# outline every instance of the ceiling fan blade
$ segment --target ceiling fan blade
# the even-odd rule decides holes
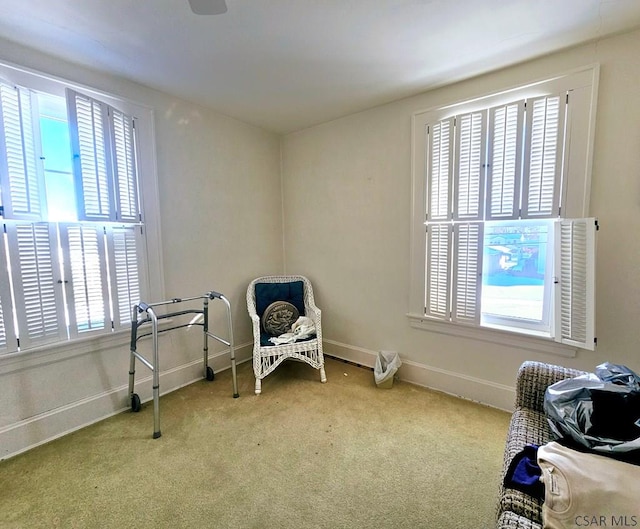
[[[200,15],[215,15],[222,14],[227,12],[227,8],[225,0],[189,0],[189,3],[193,12]]]

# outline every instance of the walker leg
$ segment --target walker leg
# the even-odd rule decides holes
[[[236,367],[236,363],[233,344],[231,344],[230,351],[230,355],[232,374],[233,394],[233,398],[238,398],[239,396],[237,380]]]
[[[128,391],[129,400],[128,405],[135,410],[134,401],[135,366],[136,358],[134,354],[136,349],[137,321],[136,316],[137,306],[134,306],[131,327],[130,350],[129,384]]]
[[[136,358],[132,349],[130,355],[129,383],[128,392],[129,406],[134,410],[134,390],[135,368],[135,362]]]
[[[206,380],[210,381],[214,380],[214,374],[213,369],[209,367],[208,360],[208,300],[205,296],[203,303],[203,376]]]
[[[161,437],[159,414],[159,387],[154,381],[153,394],[153,400],[154,422],[154,427],[153,438],[155,439]],[[156,372],[158,371],[154,370],[154,378],[156,378]]]
[[[152,324],[152,330],[153,334],[152,338],[153,346],[153,400],[154,422],[154,429],[153,438],[156,439],[161,436],[160,426],[159,405],[159,373],[160,369],[159,365],[158,342],[158,324],[157,317],[155,317],[155,313],[153,313]]]
[[[230,357],[232,372],[233,398],[238,398],[239,396],[237,380],[236,367],[234,348],[233,327],[232,323],[232,319],[231,306],[229,301],[224,295],[219,295],[219,299],[221,299],[225,304],[227,309],[228,321],[228,333],[229,337]]]

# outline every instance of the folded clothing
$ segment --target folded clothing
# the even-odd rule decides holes
[[[637,526],[640,522],[640,504],[638,500],[638,483],[640,483],[640,467],[604,456],[592,453],[576,451],[557,442],[551,442],[539,447],[537,453],[537,461],[542,471],[542,480],[544,484],[544,500],[542,508],[543,529],[564,529],[588,526],[608,527],[617,526]]]
[[[508,488],[513,488],[540,500],[544,498],[544,487],[541,481],[541,469],[537,462],[537,455],[538,445],[530,444],[525,446],[523,450],[514,456],[508,468],[503,481],[504,486]]]

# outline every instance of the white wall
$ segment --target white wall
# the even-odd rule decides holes
[[[589,370],[604,361],[620,362],[640,372],[638,345],[640,262],[640,238],[635,235],[640,227],[640,97],[636,81],[640,78],[640,31],[636,31],[568,50],[522,65],[408,98],[286,136],[283,141],[283,181],[285,212],[286,270],[305,273],[315,283],[317,304],[323,309],[323,328],[327,352],[372,365],[375,351],[387,349],[397,350],[406,363],[401,372],[404,378],[505,408],[511,407],[515,374],[520,363],[527,359],[554,362]],[[411,116],[415,112],[463,100],[558,74],[598,62],[601,67],[590,214],[599,218],[601,229],[598,236],[597,265],[597,351],[580,350],[575,358],[567,358],[410,328],[407,317],[409,293],[409,243],[411,195]]]
[[[280,138],[276,135],[178,99],[123,80],[80,68],[7,42],[0,42],[0,59],[132,100],[154,110],[160,215],[160,231],[162,239],[164,290],[148,301],[199,295],[214,288],[231,300],[237,357],[247,359],[250,354],[251,333],[245,298],[247,283],[258,275],[283,272],[280,160]],[[12,359],[0,358],[0,453],[2,458],[123,409],[127,394],[129,335],[71,346],[67,345]],[[165,391],[202,377],[202,331],[190,329],[160,335],[161,390]],[[218,301],[212,303],[211,329],[222,336],[227,335],[225,306]],[[209,345],[213,368],[218,370],[229,365],[229,355],[222,355],[224,347],[214,342]],[[138,362],[139,393],[143,400],[151,396],[150,372]],[[139,350],[150,355],[148,343],[141,343]]]

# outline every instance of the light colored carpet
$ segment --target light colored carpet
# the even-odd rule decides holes
[[[399,381],[389,390],[376,388],[371,370],[327,358],[327,384],[320,384],[318,372],[299,362],[287,362],[263,381],[263,395],[253,395],[254,380],[249,362],[237,367],[240,398],[232,399],[230,372],[217,373],[214,382],[201,381],[160,398],[162,438],[152,439],[153,422],[151,402],[144,405],[141,413],[123,413],[0,463],[0,527],[5,528],[333,528],[420,528],[441,529],[495,526],[494,514],[509,414]]]

